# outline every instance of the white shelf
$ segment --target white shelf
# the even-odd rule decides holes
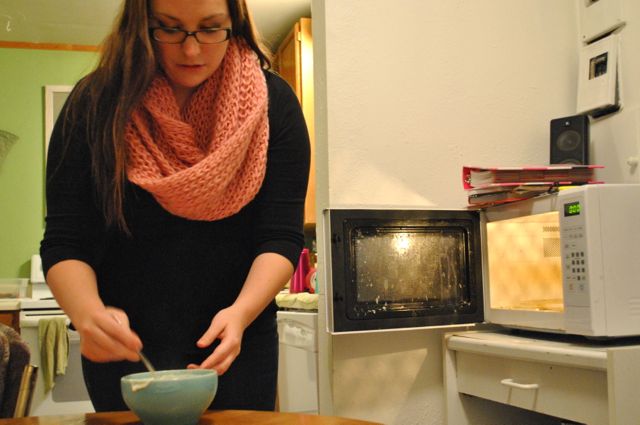
[[[521,336],[500,332],[462,332],[445,335],[445,354],[444,359],[447,417],[449,425],[478,424],[490,420],[502,423],[508,409],[514,407],[523,409],[525,418],[520,423],[536,423],[536,420],[526,422],[526,411],[574,421],[591,425],[624,425],[634,423],[640,415],[640,405],[636,400],[634,388],[640,380],[640,340],[625,340],[617,342],[593,342],[583,338],[526,334]],[[474,397],[499,403],[503,408],[485,409],[480,420],[473,406],[479,403]]]

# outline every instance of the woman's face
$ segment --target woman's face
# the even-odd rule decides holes
[[[175,45],[153,40],[158,60],[159,66],[163,69],[173,88],[179,101],[184,101],[195,89],[218,69],[224,57],[228,44],[228,40],[217,44],[200,44],[194,36],[189,36],[181,43]],[[217,28],[231,28],[231,18],[226,0],[151,0],[151,7],[150,28],[159,27],[189,31]]]

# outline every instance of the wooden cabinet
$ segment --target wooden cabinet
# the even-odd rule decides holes
[[[314,130],[314,98],[313,75],[313,51],[311,18],[301,18],[285,38],[276,51],[274,59],[274,68],[293,88],[301,104],[309,132],[311,144],[311,160],[309,181],[305,206],[305,226],[314,225],[316,221],[315,204],[315,153]]]
[[[4,324],[11,327],[18,332],[20,332],[19,325],[19,310],[2,310],[0,313],[0,323]]]
[[[590,425],[619,425],[636,423],[640,417],[640,405],[637,401],[634,389],[640,379],[640,341],[630,341],[599,343],[576,337],[521,336],[497,332],[463,332],[445,336],[445,388],[448,425],[457,425],[483,423],[487,420],[505,424],[506,414],[514,414],[514,410],[508,411],[507,405],[521,409],[517,423],[543,423],[540,418],[527,420],[527,414],[532,412],[547,415],[544,423],[562,423],[551,418],[560,418]],[[479,408],[472,406],[483,400],[490,400],[497,403]]]

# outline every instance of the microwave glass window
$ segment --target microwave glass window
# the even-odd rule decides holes
[[[563,312],[562,276],[558,211],[546,213],[487,223],[487,245],[488,275],[491,309],[497,309],[547,311]]]
[[[433,231],[427,230],[412,231],[376,228],[374,229],[360,228],[353,232],[354,261],[353,265],[356,285],[356,302],[377,306],[381,309],[397,307],[402,303],[432,303],[440,306],[457,305],[466,301],[468,292],[462,288],[465,282],[467,239],[464,230],[459,228],[441,228]]]

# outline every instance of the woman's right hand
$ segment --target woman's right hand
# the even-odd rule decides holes
[[[138,353],[142,347],[142,342],[136,333],[130,329],[128,317],[123,310],[108,306],[103,309],[88,311],[80,318],[76,317],[79,322],[73,324],[80,335],[80,346],[82,355],[93,362],[105,362],[126,360],[133,361],[139,361]]]
[[[52,266],[48,272],[46,278],[47,282],[60,306],[70,318],[81,338],[80,342],[81,352],[86,358],[95,362],[103,362],[127,360],[134,361],[139,361],[138,353],[142,347],[142,343],[137,334],[130,329],[128,316],[123,310],[113,307],[105,306],[98,293],[96,276],[94,270],[86,262],[71,259],[59,262]]]

